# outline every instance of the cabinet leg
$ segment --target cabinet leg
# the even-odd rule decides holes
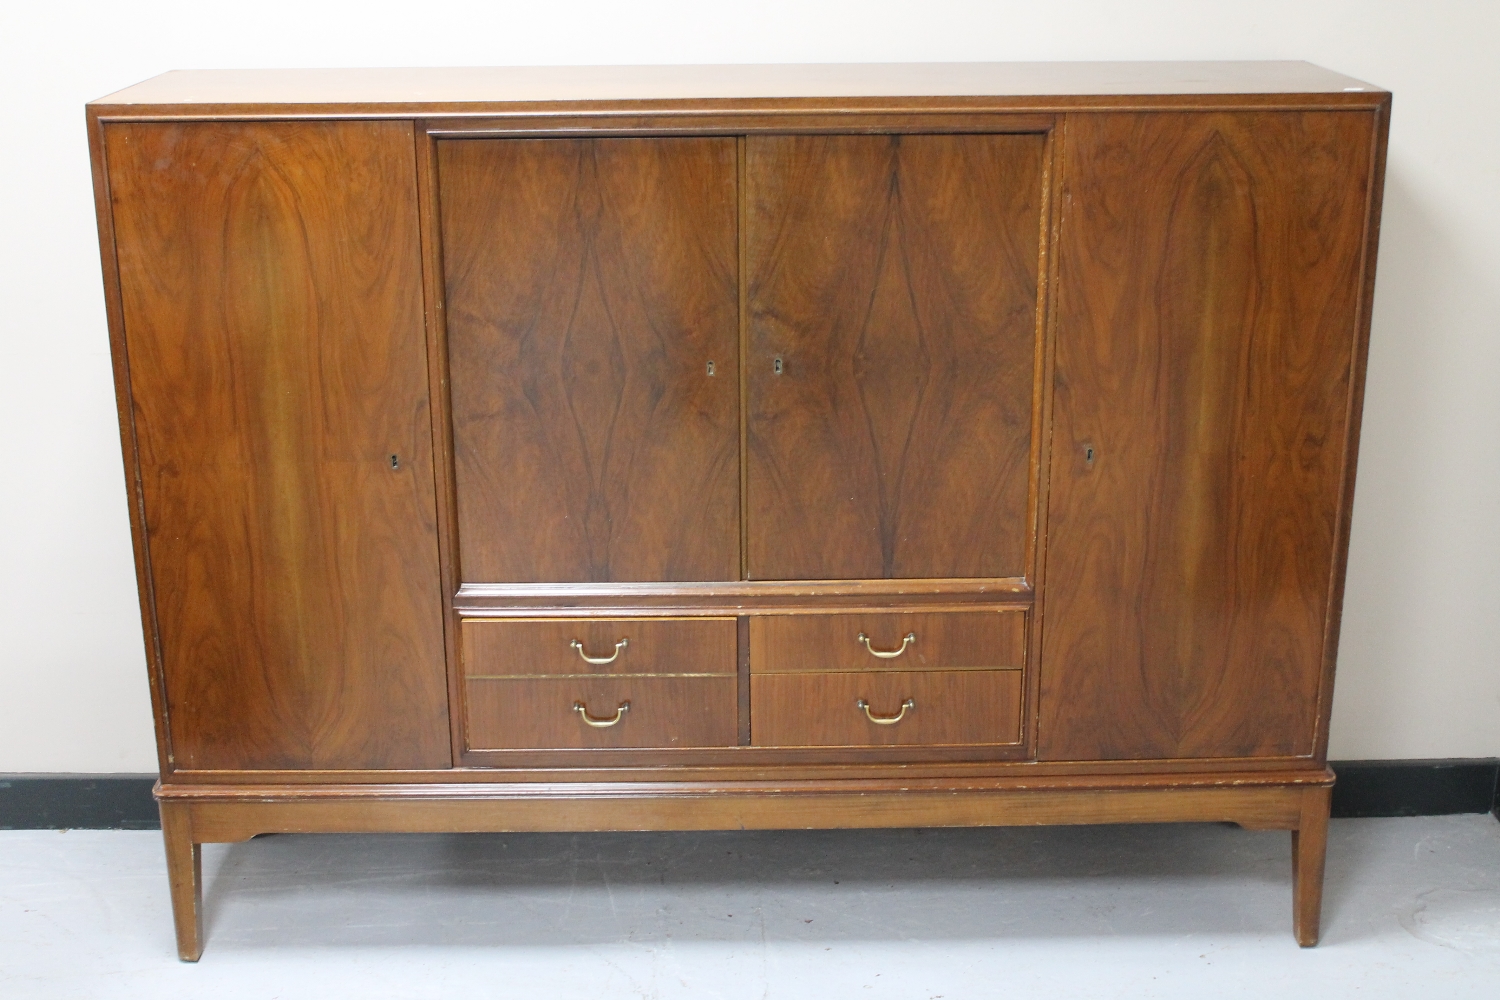
[[[183,803],[159,802],[167,863],[174,920],[179,956],[183,961],[197,962],[203,947],[202,916],[201,844],[194,842],[191,823],[191,807]]]
[[[1327,838],[1331,801],[1331,788],[1306,789],[1303,793],[1299,828],[1292,831],[1294,918],[1294,934],[1300,946],[1309,947],[1316,945],[1319,937]]]

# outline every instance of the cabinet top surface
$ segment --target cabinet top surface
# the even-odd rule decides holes
[[[450,106],[681,101],[898,98],[1000,98],[1007,103],[1052,98],[1077,106],[1108,104],[1111,98],[1234,95],[1336,95],[1351,103],[1367,103],[1383,89],[1305,62],[1119,62],[856,64],[235,70],[184,70],[165,73],[90,103],[139,111],[156,106],[345,106],[386,110]]]

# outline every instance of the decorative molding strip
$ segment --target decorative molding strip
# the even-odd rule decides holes
[[[1337,818],[1495,812],[1500,818],[1500,759],[1472,759],[1344,761],[1329,764],[1339,777],[1333,793],[1332,813]],[[0,829],[160,829],[160,822],[152,791],[156,775],[118,774],[0,774]]]

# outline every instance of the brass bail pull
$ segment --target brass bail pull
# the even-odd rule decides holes
[[[613,717],[607,718],[594,717],[589,714],[586,705],[582,702],[575,702],[572,709],[578,713],[585,724],[594,728],[607,728],[618,724],[629,709],[630,704],[628,700],[619,705]]]
[[[862,632],[857,635],[857,641],[863,644],[870,654],[880,659],[891,659],[902,655],[910,644],[917,640],[914,632],[908,633],[904,638],[900,647],[894,650],[879,650],[872,647],[869,637]]]
[[[614,653],[606,658],[591,657],[585,653],[582,642],[576,639],[571,641],[570,646],[577,651],[579,656],[587,663],[594,665],[605,665],[613,662],[617,659],[621,652],[628,644],[628,638],[623,638],[614,645]]]
[[[868,702],[861,698],[856,701],[857,708],[862,709],[870,722],[880,725],[893,725],[901,721],[908,711],[915,708],[915,701],[911,698],[905,699],[901,704],[899,712],[893,716],[877,716],[872,713]]]

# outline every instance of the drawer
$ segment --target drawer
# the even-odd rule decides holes
[[[865,614],[785,615],[755,617],[750,622],[751,673],[895,670],[904,671],[967,668],[1020,668],[1025,662],[1025,612],[1020,610],[941,613],[894,612]]]
[[[462,624],[462,660],[464,677],[561,677],[646,674],[735,675],[737,655],[736,623],[734,618],[701,619],[537,619],[533,620],[465,619]]]
[[[520,677],[471,678],[466,685],[467,749],[658,748],[732,746],[737,743],[737,679],[731,675],[719,677],[654,677],[620,676],[534,678]]]
[[[751,743],[756,746],[803,746],[846,747],[894,745],[1006,745],[1020,742],[1022,670],[884,671],[865,672],[753,674],[751,681]]]

